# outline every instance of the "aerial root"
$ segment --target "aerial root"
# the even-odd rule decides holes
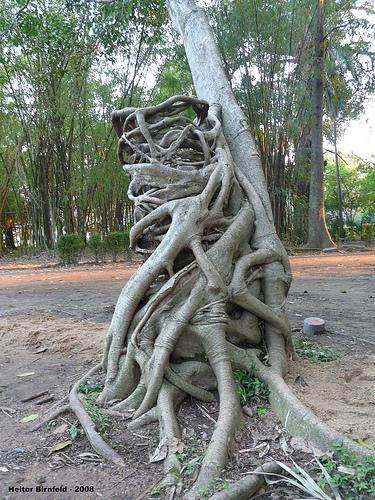
[[[158,421],[159,415],[158,409],[159,408],[155,407],[133,420],[128,424],[128,428],[131,430],[135,430],[151,423]]]
[[[87,379],[98,372],[101,368],[102,364],[98,364],[91,369],[77,382],[73,386],[69,395],[70,408],[76,415],[93,449],[101,456],[113,463],[120,466],[125,466],[125,463],[121,456],[107,444],[95,429],[95,425],[92,419],[87,412],[78,396],[79,386],[87,381]]]
[[[199,490],[210,485],[212,481],[215,477],[219,476],[227,461],[230,454],[232,443],[235,433],[241,422],[241,410],[234,380],[230,358],[227,348],[227,343],[225,337],[225,325],[221,323],[207,325],[202,327],[197,327],[201,340],[203,346],[207,354],[208,359],[217,380],[220,402],[218,419],[213,434],[202,463],[197,481],[188,496],[189,499],[200,498]]]
[[[265,475],[272,474],[278,474],[282,469],[274,462],[266,462],[266,463],[258,467],[251,473],[247,476],[232,484],[224,491],[219,492],[210,497],[210,500],[247,500],[265,485]]]
[[[195,485],[188,495],[189,500],[200,498],[199,490],[211,485],[214,478],[221,474],[231,452],[231,443],[241,419],[241,410],[232,371],[233,366],[252,371],[269,386],[271,403],[287,429],[303,436],[324,449],[343,436],[333,432],[297,400],[283,380],[293,349],[290,324],[283,311],[290,282],[290,268],[287,255],[274,230],[270,210],[251,182],[234,163],[221,127],[219,106],[213,105],[208,120],[201,124],[208,114],[208,103],[184,96],[176,96],[152,108],[128,108],[112,114],[115,129],[120,138],[120,149],[127,152],[127,171],[130,175],[129,194],[135,205],[135,224],[131,231],[131,246],[147,256],[142,268],[130,279],[119,298],[110,328],[103,364],[107,377],[103,393],[97,400],[102,403],[116,401],[111,411],[132,414],[128,429],[134,429],[151,422],[159,421],[160,447],[164,446],[166,478],[163,485],[176,484],[177,480],[171,469],[179,468],[177,450],[183,448],[175,408],[188,394],[205,401],[212,401],[211,387],[201,386],[208,369],[216,380],[220,400],[219,415]],[[253,474],[232,486],[233,495],[215,498],[247,498],[264,483],[264,473],[277,470],[275,464],[267,463]],[[76,384],[70,395],[71,405],[84,422],[89,440],[98,445],[78,397]],[[269,366],[262,365],[256,354],[262,339],[267,348]],[[194,123],[187,117],[177,114],[191,106],[198,114]],[[371,452],[343,438],[345,447],[367,454]],[[189,359],[205,359],[204,370]],[[108,450],[101,444],[100,455],[109,456]],[[242,331],[235,322],[242,321]],[[246,335],[253,325],[255,331]]]

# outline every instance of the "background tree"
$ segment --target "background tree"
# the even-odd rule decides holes
[[[73,4],[53,0],[44,2],[28,2],[15,24],[9,21],[19,3],[8,0],[3,7],[2,20],[10,26],[0,56],[2,83],[2,111],[6,133],[2,137],[4,149],[13,143],[13,150],[18,152],[16,164],[5,152],[1,157],[3,174],[7,179],[2,197],[3,213],[12,212],[24,236],[23,243],[52,248],[59,234],[74,232],[86,237],[88,231],[95,230],[105,232],[122,228],[131,221],[131,207],[126,195],[127,182],[115,160],[114,136],[108,124],[109,110],[122,105],[136,103],[145,98],[145,68],[154,59],[162,19],[154,17],[146,8],[138,11],[136,16],[124,5],[90,5],[83,9]],[[14,192],[13,206],[4,202],[9,199],[9,192]],[[8,127],[13,122],[16,129]]]

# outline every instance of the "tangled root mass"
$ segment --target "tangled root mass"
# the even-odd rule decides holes
[[[78,396],[78,385],[102,367],[105,373],[105,384],[97,402],[110,408],[109,413],[131,417],[128,427],[133,429],[157,420],[160,427],[160,443],[165,449],[165,485],[174,484],[179,480],[171,471],[180,467],[177,452],[181,436],[176,414],[177,407],[188,395],[203,401],[219,400],[219,415],[195,484],[187,498],[195,498],[200,488],[208,486],[226,464],[232,440],[241,420],[241,410],[232,371],[233,367],[252,369],[268,383],[282,419],[297,427],[302,418],[304,428],[311,416],[311,428],[318,429],[326,441],[338,438],[291,395],[283,380],[288,359],[294,356],[289,323],[283,309],[291,278],[288,258],[275,233],[265,235],[260,226],[264,212],[251,182],[234,164],[221,127],[220,107],[189,96],[175,96],[158,105],[147,108],[126,108],[112,113],[113,125],[119,137],[118,154],[130,179],[128,194],[135,206],[135,223],[130,234],[131,248],[144,256],[144,263],[127,283],[120,295],[107,336],[103,362],[92,370],[72,388],[68,407],[76,413],[94,449],[103,456],[122,466],[124,460],[107,445],[96,431]]]
[[[129,108],[113,113],[113,124],[119,136],[119,155],[130,178],[128,196],[134,202],[136,222],[130,233],[131,248],[145,256],[145,262],[125,287],[119,299],[108,334],[103,365],[106,371],[106,383],[100,398],[101,403],[116,401],[112,410],[133,413],[131,428],[158,418],[161,428],[161,435],[167,446],[180,438],[175,412],[176,405],[188,395],[204,401],[213,401],[213,389],[218,391],[220,403],[218,421],[203,461],[197,484],[203,486],[222,469],[226,462],[230,443],[239,422],[241,413],[232,372],[233,348],[245,352],[258,350],[265,342],[265,324],[269,324],[280,335],[286,354],[292,354],[289,322],[281,309],[266,304],[263,282],[268,278],[262,266],[282,261],[282,256],[272,249],[254,248],[252,244],[256,215],[243,178],[238,174],[222,132],[219,107],[210,108],[206,102],[193,97],[176,96],[155,107],[139,109]],[[171,445],[166,460],[166,471],[177,465],[178,460]],[[289,269],[282,268],[283,300],[286,296],[289,280]]]

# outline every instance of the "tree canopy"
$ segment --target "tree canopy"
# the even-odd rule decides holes
[[[183,46],[170,24],[165,4],[162,0],[94,2],[71,0],[4,0],[0,9],[0,106],[2,134],[0,140],[0,207],[3,223],[5,214],[14,214],[19,228],[19,244],[52,247],[59,234],[74,232],[82,234],[120,229],[131,222],[131,205],[125,194],[127,182],[115,159],[115,140],[108,121],[111,110],[125,106],[152,103],[165,99],[172,94],[191,94],[194,90]],[[278,235],[294,245],[305,241],[311,153],[311,93],[314,3],[304,1],[261,2],[257,0],[214,0],[206,2],[227,76],[250,126],[261,157]],[[324,10],[324,132],[327,140],[333,140],[333,121],[337,124],[338,135],[344,131],[346,122],[361,114],[366,99],[374,89],[374,54],[371,40],[373,15],[369,2],[326,0]]]

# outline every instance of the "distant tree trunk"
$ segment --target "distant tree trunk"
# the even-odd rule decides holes
[[[5,244],[8,250],[15,250],[16,248],[13,231],[14,229],[14,225],[13,218],[10,216],[6,218],[5,225],[5,230],[6,228],[5,235]]]
[[[339,238],[344,238],[345,236],[343,216],[343,203],[342,199],[341,180],[339,165],[338,157],[337,142],[337,127],[336,116],[334,113],[333,118],[334,142],[335,161],[336,173],[337,188],[338,204],[339,226]]]
[[[314,57],[313,66],[312,91],[312,121],[311,144],[311,170],[310,183],[309,206],[309,231],[307,247],[312,248],[323,248],[335,246],[329,234],[325,219],[324,200],[324,178],[323,171],[324,167],[323,146],[323,75],[324,53],[323,12],[323,8],[324,0],[318,0],[317,5],[315,21]]]

